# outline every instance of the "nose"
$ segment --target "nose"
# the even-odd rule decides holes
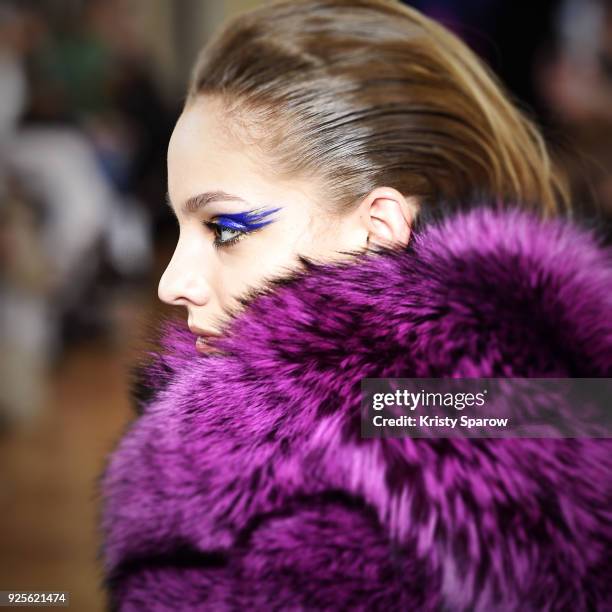
[[[188,258],[181,252],[178,246],[160,279],[158,287],[158,296],[160,300],[170,305],[194,306],[204,306],[210,299],[210,287],[204,275],[203,265],[193,261],[193,258]]]

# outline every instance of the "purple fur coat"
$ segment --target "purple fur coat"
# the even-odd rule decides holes
[[[325,265],[306,262],[307,269],[245,298],[246,310],[234,317],[228,333],[217,344],[224,354],[200,355],[186,326],[166,320],[161,327],[162,348],[139,372],[140,395],[135,416],[110,454],[99,478],[104,584],[112,610],[285,610],[612,611],[612,439],[361,439],[359,381],[364,377],[612,377],[612,254],[593,232],[564,221],[542,221],[526,212],[480,208],[455,214],[414,234],[406,251],[381,251],[345,264]]]

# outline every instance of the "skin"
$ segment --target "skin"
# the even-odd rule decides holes
[[[189,328],[196,334],[221,332],[231,313],[240,308],[235,299],[272,277],[286,274],[297,267],[298,253],[319,261],[333,261],[348,257],[347,252],[363,251],[375,244],[396,247],[405,246],[409,240],[411,226],[418,204],[390,187],[377,187],[349,212],[339,215],[326,208],[322,184],[315,179],[280,179],[271,173],[262,152],[251,143],[240,142],[225,129],[226,122],[218,99],[201,95],[187,105],[175,126],[168,149],[168,184],[169,204],[178,221],[179,237],[174,253],[159,282],[158,295],[163,302],[187,308]],[[242,234],[205,225],[219,221],[219,216],[259,209],[269,210],[281,209],[265,218],[271,222],[257,231]],[[197,210],[184,210],[184,203],[199,195],[213,190],[239,196],[247,202],[231,201],[226,197],[206,203]],[[238,241],[230,245],[215,246],[215,239],[237,237]]]

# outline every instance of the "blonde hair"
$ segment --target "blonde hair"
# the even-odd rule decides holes
[[[445,28],[411,8],[391,0],[298,0],[270,3],[230,20],[202,50],[190,82],[188,101],[199,95],[219,96],[236,135],[251,135],[266,153],[272,169],[286,176],[316,176],[323,180],[324,190],[334,209],[342,212],[379,185],[391,186],[407,196],[418,196],[422,210],[462,207],[485,202],[506,202],[531,207],[546,216],[569,204],[565,181],[555,170],[538,129],[511,101],[491,72],[463,42]]]

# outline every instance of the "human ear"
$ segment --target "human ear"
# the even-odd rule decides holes
[[[409,241],[412,227],[418,208],[418,200],[414,197],[406,197],[394,188],[380,187],[371,191],[362,202],[360,206],[362,223],[367,233],[367,241],[369,245],[376,244],[383,246],[406,246]]]

